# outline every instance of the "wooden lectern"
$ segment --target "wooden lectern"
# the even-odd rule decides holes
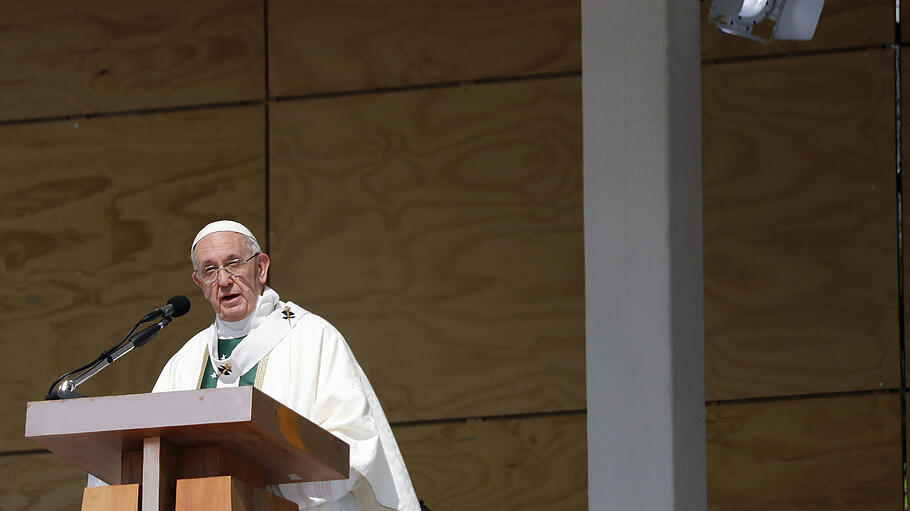
[[[297,510],[297,505],[265,492],[263,485],[348,478],[349,445],[253,387],[243,387],[32,402],[27,404],[26,437],[108,483],[109,487],[87,488],[83,500],[83,511],[132,510],[150,511],[231,510]]]

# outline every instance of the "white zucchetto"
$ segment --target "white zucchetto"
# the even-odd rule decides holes
[[[191,250],[195,248],[196,244],[204,237],[215,232],[219,232],[226,231],[239,233],[250,237],[258,242],[252,232],[244,225],[234,221],[228,220],[218,220],[210,223],[203,227],[195,237],[191,246]]]

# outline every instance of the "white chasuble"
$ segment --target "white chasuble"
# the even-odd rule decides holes
[[[419,511],[419,505],[402,457],[385,415],[371,386],[341,334],[328,322],[290,302],[276,301],[272,311],[256,311],[266,316],[233,351],[231,375],[237,378],[267,354],[268,358],[260,390],[342,439],[350,445],[351,476],[348,480],[312,483],[283,484],[270,487],[271,491],[297,503],[303,509],[342,511],[378,511],[382,510]],[[207,348],[213,341],[218,344],[215,324],[189,340],[165,365],[152,392],[191,390],[198,388],[204,367]],[[260,345],[248,347],[247,355],[233,356],[250,338],[262,338]],[[236,385],[234,380],[226,380],[222,385]],[[259,336],[260,332],[269,332],[270,336]]]

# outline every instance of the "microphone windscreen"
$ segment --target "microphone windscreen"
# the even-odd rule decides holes
[[[185,296],[181,295],[177,295],[169,299],[167,303],[173,306],[173,310],[172,317],[177,317],[181,316],[185,314],[189,311],[191,305],[189,299]]]

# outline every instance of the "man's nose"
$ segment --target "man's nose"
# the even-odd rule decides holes
[[[227,270],[222,268],[218,268],[217,273],[217,278],[216,280],[219,286],[226,286],[231,284],[232,278],[231,274]]]

